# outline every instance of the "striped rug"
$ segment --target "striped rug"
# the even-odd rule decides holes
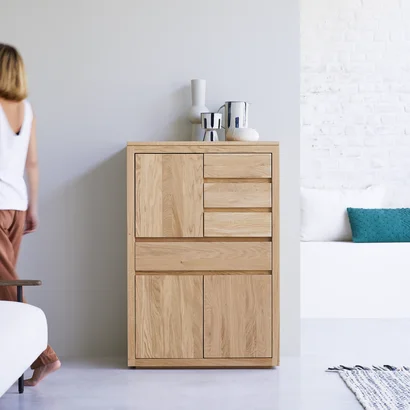
[[[333,371],[338,373],[348,387],[354,394],[365,410],[410,410],[410,367],[397,367],[385,365],[386,366],[375,366],[371,367],[357,366],[352,367],[340,366],[329,368],[328,371]]]

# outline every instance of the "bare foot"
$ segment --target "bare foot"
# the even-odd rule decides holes
[[[48,375],[58,370],[61,366],[61,363],[58,359],[57,361],[44,366],[39,367],[35,369],[33,373],[32,378],[25,380],[24,383],[25,386],[35,386]]]

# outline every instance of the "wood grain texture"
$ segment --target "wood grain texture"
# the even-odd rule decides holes
[[[135,228],[137,237],[203,237],[203,154],[137,154],[135,168],[136,198]]]
[[[130,366],[130,361],[135,359],[135,273],[135,244],[134,238],[135,236],[135,183],[134,179],[135,175],[135,158],[133,149],[128,146],[127,151],[127,338],[128,363]]]
[[[272,246],[271,242],[220,242],[216,243],[212,242],[207,243],[195,242],[188,243],[184,242],[168,242],[164,243],[152,242],[139,242],[135,244],[136,266],[136,270],[146,271],[177,270],[185,271],[198,270],[272,270]]]
[[[203,237],[203,154],[180,155],[167,154],[163,156],[163,181],[162,185],[163,199],[163,207],[162,211],[163,219],[163,236],[168,237]]]
[[[157,276],[136,276],[136,358],[203,358],[203,278],[199,276],[174,276],[161,275]]]
[[[204,358],[231,357],[272,357],[272,327],[271,276],[218,276],[204,276]]]
[[[130,143],[128,147],[136,153],[157,153],[186,154],[193,153],[197,154],[214,153],[216,154],[221,153],[271,153],[273,148],[278,144],[276,143],[269,143],[265,142],[253,143],[246,143],[224,142],[207,144],[202,142],[197,143],[185,142],[166,142],[162,143]]]
[[[244,208],[240,207],[235,207],[237,208],[204,208],[204,211],[209,213],[210,212],[250,212],[248,213],[257,212],[266,212],[270,213],[273,209],[270,207],[264,207],[252,208],[248,207]]]
[[[272,222],[271,213],[236,213],[216,212],[204,213],[204,237],[270,237],[272,234]]]
[[[204,178],[271,178],[271,154],[204,154]]]
[[[240,270],[230,271],[186,271],[165,270],[161,271],[136,271],[135,274],[138,275],[204,275],[202,276],[209,275],[272,275],[272,271],[270,270],[238,271]]]
[[[163,190],[162,181],[163,169],[162,171],[163,159],[162,154],[137,154],[135,157],[135,191],[136,199],[135,203],[136,208],[135,213],[135,231],[137,237],[160,237],[164,236],[163,227],[163,216],[162,212],[163,208]]]
[[[204,178],[204,183],[221,183],[225,182],[229,183],[238,182],[244,183],[242,182],[251,183],[251,182],[258,183],[263,183],[272,182],[270,178]]]
[[[271,193],[271,183],[204,183],[204,208],[224,208],[247,207],[271,207],[271,202],[272,198]]]
[[[172,242],[183,242],[192,243],[194,240],[196,243],[205,242],[264,242],[271,242],[273,238],[269,237],[253,237],[247,236],[249,237],[210,237],[194,238],[196,239],[190,238],[135,238],[135,241],[140,243],[143,242],[157,242],[161,243]]]
[[[274,147],[272,154],[273,162],[274,166],[272,168],[272,203],[273,207],[272,209],[274,225],[273,226],[272,253],[274,256],[273,260],[272,283],[272,355],[274,364],[279,366],[280,356],[280,220],[279,193],[280,189],[279,160],[279,147]]]
[[[238,148],[242,150],[242,152],[252,152],[253,149],[258,148],[263,148],[266,152],[271,152],[272,148],[279,145],[279,142],[275,141],[263,141],[253,142],[241,141],[243,142],[235,141],[203,142],[201,141],[160,141],[146,142],[131,141],[127,142],[127,147],[134,147],[139,150],[145,147],[157,152],[160,147],[169,147],[173,148],[181,146],[181,147],[192,148],[199,152],[202,149],[207,149],[210,153],[215,148],[224,148],[228,152],[234,148]]]
[[[218,359],[220,358],[212,359],[203,359],[134,359],[129,362],[128,366],[134,366],[138,368],[271,368],[277,365],[271,358],[244,358]]]
[[[132,141],[127,144],[128,148],[132,150],[136,153],[156,153],[185,154],[190,153],[207,154],[211,153],[218,154],[227,153],[225,154],[240,153],[248,154],[255,153],[271,153],[274,148],[280,144],[278,142],[270,141],[247,142],[225,141],[206,143],[208,142],[184,141],[143,142],[136,142]]]

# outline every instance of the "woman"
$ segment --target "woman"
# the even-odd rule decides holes
[[[34,232],[38,226],[37,202],[38,192],[38,171],[36,145],[35,120],[31,106],[27,100],[26,75],[22,58],[14,47],[0,43],[0,280],[14,280],[18,279],[15,269],[22,235]],[[34,371],[31,379],[25,381],[25,386],[35,386],[50,373],[59,369],[61,364],[53,349],[49,345],[46,350],[41,354],[31,366]],[[15,287],[0,287],[0,300],[17,301],[17,296]],[[25,183],[24,175],[25,170],[27,175],[28,191]]]

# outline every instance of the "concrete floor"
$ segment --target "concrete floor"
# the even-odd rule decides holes
[[[284,357],[277,369],[255,370],[127,370],[123,359],[116,358],[81,361],[65,361],[61,370],[35,388],[26,389],[25,395],[17,395],[15,386],[0,399],[0,410],[78,410],[87,409],[110,410],[189,410],[260,410],[264,409],[275,410],[352,410],[361,409],[353,395],[345,386],[337,374],[324,372],[328,366],[338,364],[410,364],[410,356],[408,352],[410,325],[410,320],[387,321],[333,320],[306,320],[302,326],[302,354],[300,358]]]
[[[65,362],[61,370],[36,388],[26,389],[25,395],[18,395],[15,386],[0,399],[0,409],[11,410],[78,410],[87,409],[110,410],[158,410],[162,409],[213,410],[235,410],[290,409],[339,410],[361,408],[336,374],[330,374],[323,371],[325,364],[316,361],[293,358],[284,358],[280,368],[259,370],[127,370],[120,359],[107,359],[82,362]]]

